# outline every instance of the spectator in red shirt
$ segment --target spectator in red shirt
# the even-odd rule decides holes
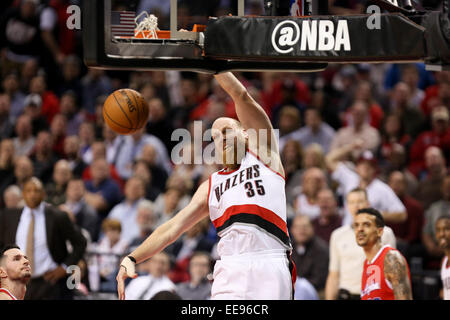
[[[388,184],[402,202],[407,211],[407,221],[400,223],[386,223],[394,232],[397,242],[397,248],[404,254],[407,259],[412,256],[417,252],[416,248],[420,246],[422,228],[424,221],[424,211],[421,203],[406,193],[407,187],[407,182],[404,173],[399,171],[395,171],[390,174]]]
[[[38,75],[31,80],[29,91],[32,93],[38,94],[41,96],[42,100],[41,114],[46,118],[48,124],[51,124],[54,116],[58,113],[60,108],[59,105],[59,100],[57,96],[51,91],[47,90],[47,84],[44,75]]]
[[[443,71],[441,72],[437,72],[434,74],[437,84],[428,87],[425,91],[425,96],[421,103],[420,107],[424,114],[428,117],[431,113],[432,109],[438,105],[443,104],[450,108],[449,102],[450,94],[450,71]]]
[[[366,102],[368,109],[368,119],[370,126],[371,126],[377,129],[380,129],[384,113],[377,101],[373,98],[371,84],[367,81],[360,81],[357,86],[354,97],[354,100],[360,100]],[[353,121],[352,113],[350,108],[348,108],[344,115],[344,119],[343,123],[345,126],[351,124]]]
[[[424,132],[418,136],[411,147],[410,154],[410,165],[409,167],[410,171],[420,178],[420,174],[425,168],[425,163],[424,154],[428,147],[433,146],[439,147],[447,158],[450,154],[450,137],[449,114],[448,109],[444,106],[440,106],[433,109],[432,114],[432,130]]]

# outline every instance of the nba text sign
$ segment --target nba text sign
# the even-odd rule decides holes
[[[371,14],[332,16],[291,17],[254,17],[250,19],[243,17],[222,17],[209,20],[205,35],[205,55],[211,58],[226,57],[245,61],[253,59],[272,61],[321,62],[351,62],[360,61],[362,57],[369,57],[373,60],[382,61],[388,57],[392,60],[407,58],[413,60],[420,59],[424,51],[424,28],[419,27],[411,28],[411,22],[404,16],[400,14],[391,14],[379,13],[378,7],[370,7]],[[396,37],[394,41],[386,41],[392,39],[393,35],[406,35]]]

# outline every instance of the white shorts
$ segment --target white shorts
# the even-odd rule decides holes
[[[214,279],[211,292],[211,299],[218,300],[288,300],[293,298],[293,285],[288,256],[284,250],[274,250],[261,253],[252,253],[222,257],[216,262],[213,275]]]

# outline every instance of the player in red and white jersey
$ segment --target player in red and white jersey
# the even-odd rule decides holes
[[[31,278],[31,270],[29,261],[19,248],[17,245],[9,245],[0,250],[0,300],[23,300],[26,292],[26,286]]]
[[[441,269],[441,278],[443,286],[443,300],[450,300],[450,215],[447,214],[440,217],[436,220],[435,227],[435,232],[437,241],[440,248],[444,250],[445,255],[442,262]]]
[[[371,208],[359,209],[354,220],[354,228],[357,244],[363,248],[366,256],[362,278],[361,300],[412,300],[412,293],[409,268],[405,258],[395,249],[387,245],[382,247],[381,242],[381,238],[385,224],[381,213],[375,209]]]
[[[156,229],[140,246],[121,262],[121,267],[117,276],[119,299],[124,299],[124,280],[128,277],[135,277],[135,264],[142,262],[163,249],[201,219],[209,215],[219,234],[218,252],[220,257],[214,268],[214,279],[211,295],[211,299],[292,299],[294,282],[296,277],[294,264],[290,258],[291,247],[286,222],[286,204],[284,171],[278,149],[276,136],[270,121],[263,109],[249,94],[246,89],[232,73],[215,74],[215,78],[222,87],[233,99],[239,121],[229,118],[219,118],[213,123],[212,132],[216,155],[223,165],[225,169],[211,175],[209,181],[203,182],[195,193],[190,203],[170,220]]]

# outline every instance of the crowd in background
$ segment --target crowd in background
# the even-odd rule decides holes
[[[47,202],[68,214],[72,222],[79,227],[88,242],[83,259],[78,264],[83,272],[83,280],[78,289],[78,298],[86,298],[95,293],[116,293],[115,277],[121,257],[137,247],[155,229],[187,205],[198,186],[221,167],[217,165],[175,164],[171,163],[171,151],[178,142],[171,139],[173,130],[183,128],[193,131],[194,121],[201,121],[203,131],[209,129],[216,118],[223,116],[237,118],[232,101],[211,75],[176,71],[141,72],[127,71],[104,71],[85,67],[82,58],[81,31],[66,29],[67,5],[81,3],[67,0],[1,1],[0,32],[0,184],[0,208],[20,208],[24,206],[22,195],[23,182],[34,175],[44,183]],[[267,113],[280,136],[280,152],[286,175],[288,222],[300,282],[307,281],[314,297],[322,298],[328,271],[329,245],[332,232],[343,225],[350,225],[352,219],[346,208],[346,194],[360,182],[368,187],[368,196],[380,210],[387,212],[406,212],[406,216],[387,219],[387,224],[394,232],[397,247],[409,261],[413,277],[413,290],[416,298],[436,299],[437,273],[443,253],[434,239],[434,223],[439,216],[450,211],[450,175],[448,171],[450,151],[450,72],[428,72],[422,63],[408,64],[332,64],[324,71],[316,73],[235,73],[251,94]],[[217,256],[215,246],[219,238],[207,218],[199,223],[163,252],[137,267],[140,276],[127,284],[127,295],[135,299],[150,299],[162,292],[162,298],[170,298],[170,291],[183,299],[207,299],[210,291],[212,267]],[[105,125],[102,115],[103,102],[110,93],[119,88],[131,88],[140,92],[148,104],[150,113],[147,125],[136,133],[126,136],[118,135]],[[200,1],[185,1],[179,5],[179,28],[189,28],[194,18],[218,15],[235,10],[233,1],[208,1],[208,6],[199,6]],[[141,9],[158,13],[161,28],[167,22],[168,7],[153,8],[159,1],[128,1]],[[249,1],[248,10],[257,15],[263,9],[258,1]],[[353,12],[357,9],[344,2],[342,12]],[[117,9],[130,7],[116,0]],[[186,149],[194,157],[194,148]],[[377,199],[370,192],[382,195]]]

